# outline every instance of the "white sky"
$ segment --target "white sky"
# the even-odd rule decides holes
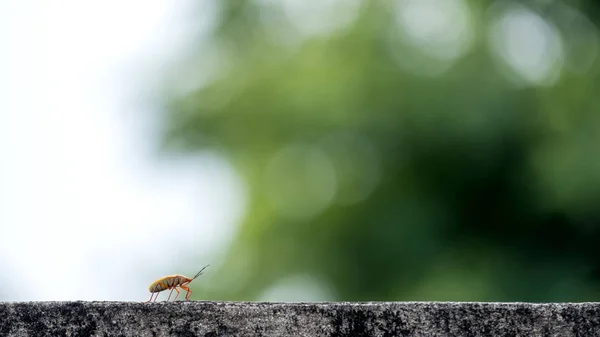
[[[100,1],[56,0],[0,0],[0,283],[0,301],[61,300],[110,300],[145,301],[150,297],[146,287],[156,278],[173,273],[192,274],[210,261],[231,237],[243,207],[242,185],[227,162],[215,155],[160,161],[152,157],[152,144],[158,141],[151,131],[153,111],[146,111],[151,104],[144,101],[144,83],[150,80],[158,82],[171,61],[181,53],[193,34],[209,26],[212,13],[208,1],[203,2],[205,19],[194,25],[186,19],[197,15],[187,1],[158,0]]]

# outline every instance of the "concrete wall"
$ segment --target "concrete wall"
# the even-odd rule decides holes
[[[600,304],[592,303],[573,304],[473,303],[398,302],[394,303],[325,303],[311,304],[293,303],[193,302],[170,303],[104,302],[50,302],[0,303],[0,336],[342,336],[600,336]]]

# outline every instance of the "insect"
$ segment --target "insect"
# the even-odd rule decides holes
[[[203,270],[207,268],[210,265],[207,265],[200,270],[193,278],[189,278],[183,275],[178,275],[180,274],[166,276],[156,280],[149,286],[149,290],[151,293],[151,298],[146,302],[151,302],[154,295],[156,292],[156,296],[153,301],[156,301],[159,292],[169,289],[172,289],[167,300],[168,302],[174,289],[177,293],[174,302],[180,294],[179,287],[187,292],[185,298],[187,301],[192,294],[192,290],[186,286],[196,278],[202,274]]]

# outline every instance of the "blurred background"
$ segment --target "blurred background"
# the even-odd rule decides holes
[[[71,0],[0,0],[0,276],[2,301],[49,300],[148,300],[147,285],[160,276],[178,273],[193,276],[203,265],[212,264],[192,286],[194,300],[335,301],[596,301],[600,300],[600,147],[600,5],[597,1],[363,0],[211,0],[195,1],[145,0],[86,2]]]

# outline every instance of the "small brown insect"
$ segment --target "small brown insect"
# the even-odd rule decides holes
[[[159,292],[169,289],[172,289],[167,300],[168,302],[174,289],[177,293],[174,302],[180,293],[178,287],[179,287],[187,292],[185,298],[187,301],[192,294],[192,290],[186,286],[196,278],[202,274],[203,270],[209,266],[209,264],[200,270],[193,278],[189,278],[183,275],[178,274],[174,275],[166,276],[156,280],[149,286],[149,290],[151,293],[151,298],[146,302],[151,302],[154,295],[156,292],[156,296],[153,301],[156,301]]]

